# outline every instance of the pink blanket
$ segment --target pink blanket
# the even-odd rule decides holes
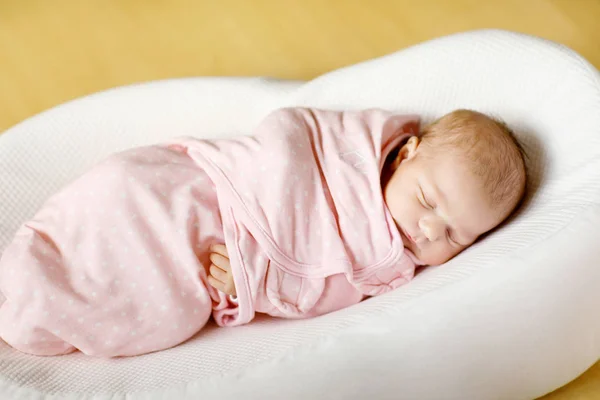
[[[393,115],[383,111],[341,112],[306,109],[284,109],[271,113],[249,137],[221,140],[181,139],[165,145],[140,148],[113,155],[49,199],[34,218],[22,226],[0,260],[0,291],[6,299],[0,306],[0,337],[19,351],[41,355],[57,355],[79,350],[87,354],[107,357],[143,354],[177,345],[197,333],[212,316],[221,327],[249,323],[257,312],[288,318],[305,318],[328,313],[393,289],[412,279],[417,261],[405,248],[381,194],[380,175],[386,155],[419,126],[417,117]],[[238,298],[236,303],[207,284],[207,250],[212,243],[225,243],[229,252]]]

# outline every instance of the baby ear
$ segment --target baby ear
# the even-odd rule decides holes
[[[398,155],[397,160],[398,158],[398,163],[402,161],[411,159],[415,154],[418,147],[420,143],[420,139],[416,136],[411,136],[405,144],[401,148]]]
[[[416,152],[417,148],[420,143],[420,139],[416,136],[411,136],[408,140],[400,149],[396,158],[392,161],[391,166],[391,170],[395,171],[402,161],[408,160],[412,158]]]

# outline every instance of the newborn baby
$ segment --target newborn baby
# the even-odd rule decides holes
[[[458,110],[444,116],[428,126],[418,135],[412,136],[398,149],[390,154],[383,170],[381,182],[385,202],[401,235],[404,246],[414,254],[421,265],[435,265],[444,263],[472,244],[478,237],[494,228],[509,216],[521,200],[525,192],[526,174],[523,149],[507,126],[483,114],[467,110]],[[236,294],[226,247],[222,245],[214,245],[211,249],[211,264],[208,282],[215,288],[231,295]]]
[[[412,280],[416,266],[442,264],[473,243],[481,235],[497,226],[514,210],[524,194],[526,180],[523,153],[511,132],[502,124],[482,114],[464,110],[448,114],[419,132],[417,117],[391,114],[382,110],[343,112],[297,108],[274,111],[248,136],[223,140],[178,139],[172,143],[129,150],[112,156],[51,197],[33,219],[22,226],[0,259],[0,338],[20,351],[40,355],[57,355],[79,350],[86,354],[107,357],[143,354],[177,345],[199,332],[211,316],[219,326],[233,326],[249,323],[257,312],[285,318],[308,318],[335,311],[396,288]]]

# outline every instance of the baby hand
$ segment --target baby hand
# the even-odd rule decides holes
[[[214,245],[210,247],[210,255],[209,257],[212,264],[210,266],[208,280],[209,284],[216,289],[228,295],[236,296],[236,292],[230,263],[227,251],[225,245]]]

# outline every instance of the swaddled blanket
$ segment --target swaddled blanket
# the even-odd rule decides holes
[[[6,299],[0,307],[0,337],[20,351],[42,355],[64,354],[78,349],[87,354],[104,356],[137,355],[174,346],[197,333],[212,315],[220,326],[233,326],[251,322],[256,312],[291,318],[305,318],[330,312],[398,287],[412,278],[417,261],[405,247],[383,200],[380,183],[381,170],[387,154],[419,126],[417,117],[393,115],[383,111],[341,112],[304,109],[283,109],[270,114],[250,136],[223,140],[180,139],[168,144],[134,149],[110,157],[48,200],[34,218],[22,226],[0,260],[0,290]],[[207,285],[208,247],[215,242],[227,244],[238,298],[235,302]]]

